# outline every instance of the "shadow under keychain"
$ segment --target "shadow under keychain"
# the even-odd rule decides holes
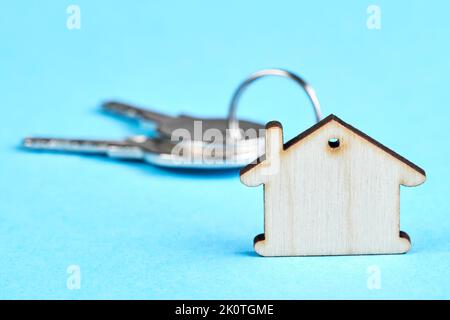
[[[406,253],[412,245],[409,236],[400,229],[400,186],[416,186],[422,184],[426,178],[424,170],[331,113],[325,118],[287,142],[283,143],[283,129],[281,123],[274,121],[267,123],[265,133],[265,154],[241,170],[240,177],[243,184],[252,187],[264,185],[264,233],[254,237],[254,249],[261,256],[313,256],[336,255],[385,254]],[[311,97],[316,97],[313,91],[307,94]]]

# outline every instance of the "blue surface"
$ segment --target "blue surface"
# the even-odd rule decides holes
[[[376,1],[382,11],[382,30],[367,30],[366,25],[368,1],[307,1],[275,2],[251,1],[201,2],[97,1],[77,0],[81,10],[81,30],[66,29],[68,1],[3,1],[0,6],[0,86],[1,90],[0,149],[0,298],[331,298],[450,298],[450,242],[449,185],[450,51],[448,14],[450,7],[449,1]],[[26,152],[17,148],[23,136],[38,135],[117,138],[142,132],[137,128],[102,114],[97,110],[104,99],[117,98],[175,114],[184,110],[199,115],[225,115],[230,95],[237,84],[252,71],[269,67],[282,67],[296,71],[308,79],[318,91],[325,115],[333,113],[427,170],[427,183],[417,188],[402,188],[401,207],[401,229],[408,232],[414,245],[407,255],[299,258],[259,258],[253,253],[252,238],[263,231],[262,188],[247,188],[239,182],[237,172],[210,174],[177,173],[139,163],[126,163],[95,157]],[[289,139],[312,124],[313,116],[304,93],[286,79],[267,79],[255,85],[245,94],[238,115],[262,121],[277,119],[283,123]],[[68,265],[81,266],[81,289],[69,290],[66,285]],[[369,291],[367,268],[374,265],[381,269],[381,289]]]

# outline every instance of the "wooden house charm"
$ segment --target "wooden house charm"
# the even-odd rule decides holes
[[[281,124],[277,122],[269,122],[266,127],[266,154],[255,163],[247,166],[241,172],[241,181],[248,186],[264,185],[264,233],[256,237],[254,243],[255,252],[263,256],[300,256],[323,255],[382,254],[406,253],[411,247],[409,236],[400,230],[400,185],[409,186],[417,186],[424,182],[426,177],[424,170],[335,116],[331,115],[283,145],[283,133]]]

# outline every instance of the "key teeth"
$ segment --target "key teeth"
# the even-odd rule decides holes
[[[138,108],[121,102],[113,101],[105,101],[101,106],[104,111],[118,115],[124,116],[130,118],[142,118],[144,117],[143,113],[145,111]]]
[[[48,142],[48,139],[36,138],[27,137],[22,140],[22,144],[21,145],[26,148],[32,148],[30,149],[38,148],[39,143],[40,144],[43,144]]]
[[[140,121],[153,123],[157,123],[159,124],[173,119],[173,117],[167,115],[162,113],[143,108],[118,101],[107,101],[102,104],[103,110],[115,114]]]
[[[22,140],[22,147],[27,149],[44,150],[52,150],[54,149],[54,145],[55,139],[47,138],[31,137],[27,137]]]
[[[102,109],[108,111],[121,111],[124,109],[122,105],[119,103],[112,101],[106,101],[102,103],[101,106]]]
[[[31,138],[27,138],[29,137],[25,138],[24,138],[21,143],[21,146],[28,148],[30,148],[32,144],[31,142]]]

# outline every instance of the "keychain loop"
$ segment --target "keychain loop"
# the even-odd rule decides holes
[[[277,76],[289,78],[293,80],[302,87],[305,91],[314,109],[316,120],[318,123],[322,117],[321,115],[320,104],[315,91],[307,82],[297,75],[289,71],[281,69],[266,69],[264,70],[258,71],[250,75],[247,79],[243,81],[235,91],[231,100],[229,108],[228,120],[229,124],[230,132],[233,136],[240,135],[239,126],[239,122],[236,116],[237,105],[240,98],[242,94],[248,86],[257,80],[263,77],[268,76]]]

